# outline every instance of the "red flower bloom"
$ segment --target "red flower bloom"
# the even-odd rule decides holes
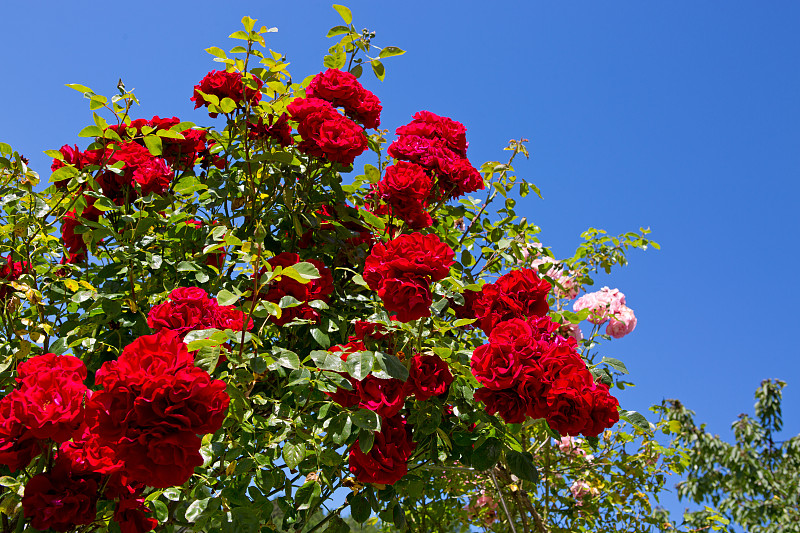
[[[249,101],[251,106],[257,105],[262,96],[260,90],[263,85],[262,81],[256,77],[247,77],[251,84],[255,84],[256,88],[249,87],[244,83],[242,73],[237,72],[215,71],[210,72],[194,87],[194,94],[190,99],[195,102],[195,109],[204,105],[208,108],[209,102],[200,93],[216,96],[220,102],[225,98],[231,98],[240,108],[244,108],[245,100]],[[213,118],[219,114],[210,112],[209,115]]]
[[[26,426],[18,419],[13,410],[13,397],[18,391],[13,392],[0,400],[0,464],[7,465],[12,473],[25,468],[29,465],[32,459],[41,453],[42,449],[40,442]]]
[[[281,326],[295,319],[300,318],[310,320],[315,323],[319,321],[320,317],[317,311],[308,305],[309,301],[318,300],[327,302],[333,291],[333,279],[330,271],[322,262],[312,259],[306,260],[316,267],[321,277],[304,284],[287,276],[281,276],[280,280],[271,284],[266,290],[260,293],[259,297],[270,302],[279,303],[284,296],[290,296],[296,299],[301,305],[283,308],[281,318],[269,317],[275,325]],[[267,261],[274,271],[277,266],[288,267],[301,262],[300,257],[296,254],[284,252]],[[260,275],[265,273],[268,269],[262,268]]]
[[[530,317],[547,315],[549,311],[547,296],[551,287],[548,282],[540,278],[534,270],[526,268],[512,271],[500,277],[496,283],[483,285],[480,297],[474,303],[473,307],[475,314],[479,319],[477,323],[484,332],[490,334],[495,326],[500,322],[516,318],[525,319]]]
[[[524,398],[519,395],[515,389],[494,390],[486,388],[480,388],[475,391],[474,397],[485,404],[487,413],[491,415],[499,413],[506,423],[521,423],[525,421],[527,404]]]
[[[380,124],[380,115],[382,107],[377,97],[371,92],[363,88],[354,75],[335,69],[329,69],[314,77],[306,90],[307,97],[326,100],[336,107],[343,107],[347,116],[362,124],[367,128],[377,128]]]
[[[258,123],[248,122],[248,134],[251,139],[256,140],[265,140],[272,139],[282,146],[285,147],[293,144],[294,142],[290,125],[288,123],[289,116],[285,113],[276,118],[275,114],[269,114],[267,118],[268,122],[265,124],[263,117],[259,118]]]
[[[393,378],[389,379],[381,379],[370,374],[357,384],[357,388],[360,398],[359,407],[373,411],[384,417],[391,417],[397,414],[403,407],[406,396],[404,382]]]
[[[298,131],[303,140],[298,146],[299,151],[315,157],[323,157],[333,162],[337,162],[345,166],[351,165],[356,157],[367,149],[367,139],[362,129],[351,120],[338,113],[327,101],[315,98],[295,99],[287,108],[293,119],[299,122]]]
[[[365,483],[393,484],[405,475],[408,469],[408,460],[417,444],[412,442],[404,420],[398,416],[382,420],[381,432],[376,432],[373,445],[370,451],[366,454],[361,451],[358,440],[351,446],[349,454],[349,470],[360,482]]]
[[[433,396],[438,396],[447,393],[448,390],[454,379],[446,362],[436,355],[428,356],[424,356],[417,354],[412,359],[409,371],[409,377],[406,383],[406,393],[414,395],[417,400],[424,401]]]
[[[38,530],[50,529],[61,532],[72,530],[75,526],[88,524],[94,521],[96,514],[96,506],[98,495],[98,482],[92,477],[75,476],[69,467],[69,462],[57,459],[54,468],[47,473],[36,475],[26,483],[22,504],[25,516],[31,519],[31,525]]]

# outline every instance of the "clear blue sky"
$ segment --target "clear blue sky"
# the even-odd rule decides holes
[[[377,30],[376,44],[406,48],[407,54],[386,61],[386,82],[364,77],[385,106],[381,125],[393,130],[422,108],[457,119],[467,125],[472,163],[504,158],[502,148],[510,138],[529,137],[532,157],[517,169],[541,188],[544,201],[528,197],[518,209],[542,228],[542,238],[560,256],[570,255],[579,242],[579,233],[591,225],[618,233],[649,225],[663,250],[631,253],[630,265],[600,282],[623,290],[639,321],[635,333],[610,345],[605,352],[626,362],[637,387],[620,395],[624,407],[643,411],[663,398],[678,397],[717,433],[727,435],[736,414],[752,410],[754,389],[764,377],[787,379],[784,407],[786,431],[800,434],[800,369],[796,312],[800,294],[797,270],[800,254],[794,241],[800,229],[800,69],[800,3],[788,1],[758,2],[533,2],[419,1],[389,2],[350,0],[355,26]],[[75,142],[84,147],[76,132],[92,122],[86,101],[63,83],[78,82],[111,95],[120,76],[142,101],[138,117],[178,116],[207,126],[209,118],[189,101],[193,85],[217,65],[203,49],[210,46],[232,47],[226,36],[239,28],[243,14],[280,29],[270,36],[269,47],[287,54],[296,80],[321,71],[327,29],[341,22],[328,1],[188,2],[148,1],[103,6],[87,2],[12,2],[4,7],[4,29],[0,35],[5,71],[0,89],[0,138],[28,156],[37,170],[46,175],[50,162],[40,151]]]

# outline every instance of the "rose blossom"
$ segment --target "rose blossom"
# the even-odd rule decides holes
[[[384,418],[381,422],[381,431],[375,433],[373,446],[368,453],[361,452],[358,439],[351,447],[349,454],[349,470],[361,483],[375,483],[392,485],[406,474],[408,469],[408,460],[417,445],[411,441],[405,420],[398,416],[390,418]]]
[[[454,380],[452,375],[446,362],[437,355],[424,356],[417,354],[412,358],[411,365],[409,369],[409,377],[406,383],[407,394],[413,394],[417,400],[422,401],[428,400],[431,396],[438,396],[446,393]]]
[[[622,304],[617,311],[609,316],[609,322],[606,329],[606,334],[610,335],[615,338],[621,338],[630,333],[635,329],[637,322],[633,310]]]
[[[605,323],[608,320],[609,314],[617,313],[625,303],[625,295],[617,289],[611,289],[604,287],[598,291],[584,295],[573,303],[573,310],[577,312],[584,309],[589,309],[590,313],[588,321],[597,325]]]

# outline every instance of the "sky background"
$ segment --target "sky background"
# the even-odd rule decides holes
[[[787,436],[800,433],[800,369],[796,312],[800,289],[797,275],[800,177],[800,41],[800,2],[757,2],[421,1],[385,2],[348,0],[356,27],[376,30],[375,44],[403,47],[408,53],[385,61],[387,76],[382,84],[366,73],[362,80],[383,102],[382,127],[394,130],[422,108],[465,123],[472,164],[507,158],[502,149],[511,138],[528,137],[531,159],[517,163],[517,172],[540,187],[544,200],[529,195],[516,210],[542,228],[541,239],[560,257],[571,256],[588,226],[602,228],[614,234],[650,227],[662,250],[632,251],[629,264],[598,283],[621,289],[639,320],[634,334],[605,346],[603,353],[625,361],[637,386],[619,395],[623,407],[642,411],[666,398],[680,398],[715,433],[730,437],[730,424],[741,412],[752,412],[754,390],[764,378],[784,378],[784,417]],[[11,2],[4,6],[1,40],[5,69],[0,87],[0,139],[24,154],[46,180],[51,162],[42,152],[69,143],[88,144],[76,134],[92,121],[87,101],[64,83],[82,83],[100,94],[112,95],[120,77],[142,102],[134,117],[175,116],[204,125],[216,123],[190,101],[193,86],[209,71],[219,67],[203,49],[213,45],[229,50],[235,43],[226,36],[241,28],[240,19],[246,14],[280,30],[268,36],[268,47],[287,54],[295,81],[322,70],[322,57],[332,41],[324,37],[328,29],[342,21],[327,1],[136,2],[100,9],[96,2]]]

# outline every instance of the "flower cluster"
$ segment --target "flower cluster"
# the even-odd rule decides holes
[[[362,86],[353,74],[332,68],[320,73],[313,78],[306,90],[307,97],[320,99],[328,101],[335,107],[342,107],[346,115],[355,121],[361,123],[365,128],[374,129],[380,125],[380,114],[383,109],[377,96]]]
[[[476,391],[475,398],[485,403],[489,414],[498,413],[507,423],[522,423],[526,417],[545,418],[551,427],[563,434],[595,436],[618,421],[617,400],[610,394],[607,385],[595,383],[591,373],[577,352],[575,341],[555,334],[558,326],[547,317],[533,317],[526,320],[517,318],[501,322],[494,327],[489,337],[489,342],[475,349],[471,361],[471,372],[484,387]]]
[[[406,322],[430,316],[430,306],[432,302],[430,283],[447,277],[454,258],[454,251],[434,234],[423,235],[419,233],[413,233],[400,236],[384,244],[380,243],[374,246],[365,263],[363,278],[372,290],[376,291],[382,300],[387,311],[397,313],[397,321]]]
[[[328,159],[329,161],[339,163],[344,166],[352,165],[355,158],[367,149],[367,138],[362,128],[350,119],[340,114],[328,101],[317,98],[298,98],[286,107],[294,121],[298,122],[297,130],[302,140],[297,146],[300,151],[310,156]]]
[[[389,146],[388,153],[399,161],[387,168],[384,178],[379,182],[373,193],[386,203],[381,209],[404,221],[413,229],[420,229],[430,226],[433,222],[428,210],[431,204],[447,200],[484,188],[483,178],[469,162],[466,156],[467,147],[466,130],[463,124],[446,117],[439,116],[427,111],[420,111],[414,115],[412,122],[397,129],[398,138]]]
[[[453,306],[458,317],[476,319],[476,325],[489,335],[498,323],[516,318],[541,317],[546,316],[549,312],[549,307],[547,299],[551,286],[547,281],[540,278],[535,270],[524,268],[509,272],[500,277],[496,282],[483,285],[480,292],[474,291],[464,291],[465,304]]]
[[[247,331],[253,327],[252,320],[233,306],[220,306],[216,299],[209,298],[205,290],[195,287],[178,287],[171,292],[167,301],[152,307],[148,315],[147,322],[149,327],[157,332],[164,331],[173,331],[182,338],[189,332],[194,330],[213,329],[241,331],[244,327],[244,321],[248,319]]]
[[[636,328],[637,320],[632,309],[626,306],[625,295],[617,289],[610,289],[604,286],[601,290],[583,295],[573,305],[573,310],[577,312],[587,308],[590,312],[588,319],[591,323],[598,325],[608,322],[605,333],[615,338],[621,338],[630,333]]]
[[[400,413],[407,397],[413,396],[419,401],[426,401],[432,397],[446,395],[454,379],[446,362],[436,355],[415,354],[410,363],[408,379],[404,382],[395,378],[382,379],[370,374],[359,381],[343,373],[342,377],[350,382],[349,389],[338,387],[334,393],[327,393],[329,397],[344,407],[368,409],[378,414],[381,418],[382,429],[376,436],[372,449],[366,454],[360,450],[358,440],[350,449],[350,471],[362,482],[393,484],[407,473],[407,461],[414,446],[406,429],[405,419]],[[343,362],[374,345],[390,352],[393,336],[385,331],[382,325],[369,322],[357,321],[355,335],[350,336],[347,344],[332,347],[329,351],[337,353]]]
[[[153,487],[162,488],[183,484],[203,461],[199,453],[201,442],[197,435],[216,432],[221,426],[230,400],[225,391],[226,383],[211,378],[205,370],[194,366],[194,361],[177,331],[161,330],[157,334],[140,337],[125,348],[117,360],[104,363],[94,378],[103,389],[92,394],[86,403],[86,424],[101,446],[105,446],[114,451],[115,460],[121,462],[121,470],[128,479]]]
[[[259,292],[259,298],[278,304],[286,296],[290,297],[297,301],[295,305],[288,307],[282,307],[281,317],[271,316],[270,320],[278,326],[282,326],[296,319],[308,320],[316,324],[321,319],[318,311],[309,304],[318,300],[326,303],[333,292],[333,278],[330,270],[320,261],[313,259],[306,260],[316,268],[321,276],[306,283],[302,283],[288,276],[281,276]],[[273,272],[277,267],[290,267],[301,262],[299,255],[288,252],[284,252],[266,261]],[[256,281],[269,270],[265,267],[261,269]]]
[[[218,71],[214,70],[210,72],[201,80],[199,84],[194,86],[194,93],[190,100],[195,101],[195,109],[204,106],[208,107],[211,102],[204,96],[215,96],[220,104],[224,98],[229,98],[240,108],[244,108],[245,102],[249,102],[250,106],[255,106],[260,102],[262,95],[260,90],[264,83],[257,77],[249,76],[246,83],[242,73],[236,72]],[[209,112],[210,117],[214,118],[219,114],[215,112]],[[255,84],[255,88],[250,86]]]

